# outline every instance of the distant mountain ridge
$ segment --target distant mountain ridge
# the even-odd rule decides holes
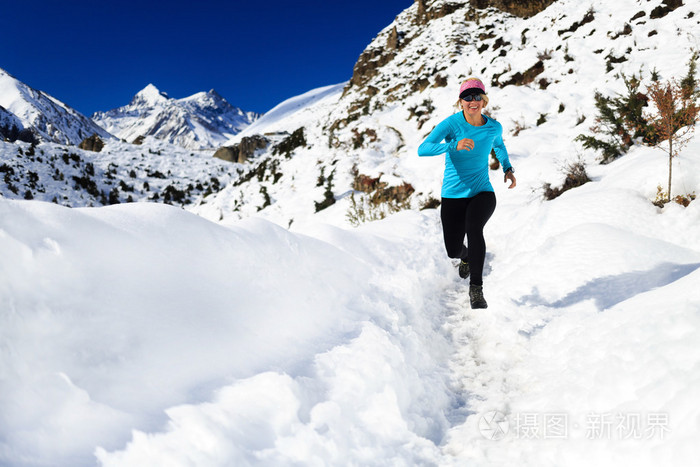
[[[128,105],[105,112],[97,112],[92,116],[92,120],[107,131],[122,139],[131,142],[142,136],[150,136],[189,149],[217,148],[262,116],[254,112],[247,112],[233,106],[214,90],[197,93],[191,96],[179,99],[171,98],[151,83],[133,97]]]
[[[7,133],[18,132],[24,130],[31,133],[36,140],[63,144],[77,145],[84,139],[95,134],[105,139],[112,138],[110,134],[94,122],[66,104],[52,97],[21,82],[4,70],[0,68],[0,125],[4,137],[10,137]]]

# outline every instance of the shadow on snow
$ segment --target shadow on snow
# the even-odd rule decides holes
[[[700,263],[686,264],[662,263],[653,269],[646,271],[641,271],[597,278],[583,285],[560,299],[553,302],[547,302],[541,297],[536,288],[533,294],[525,296],[515,302],[519,305],[539,305],[554,308],[565,308],[586,300],[593,300],[597,308],[601,312],[637,295],[669,284],[676,281],[700,268]]]

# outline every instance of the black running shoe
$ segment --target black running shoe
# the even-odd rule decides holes
[[[471,284],[469,292],[471,307],[472,309],[483,308],[487,308],[487,303],[484,298],[482,286]]]
[[[461,260],[460,261],[458,270],[459,276],[463,279],[465,279],[469,277],[470,273],[469,263],[467,261]]]

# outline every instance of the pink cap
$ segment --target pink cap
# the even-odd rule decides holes
[[[486,93],[484,84],[480,81],[476,79],[472,79],[467,81],[466,81],[461,85],[459,94],[461,95],[465,90],[474,88],[479,89],[485,94]]]

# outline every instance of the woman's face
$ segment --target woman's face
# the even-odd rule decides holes
[[[484,100],[478,100],[480,101],[475,100],[467,101],[463,99],[460,99],[460,103],[466,115],[480,116],[484,105]]]

